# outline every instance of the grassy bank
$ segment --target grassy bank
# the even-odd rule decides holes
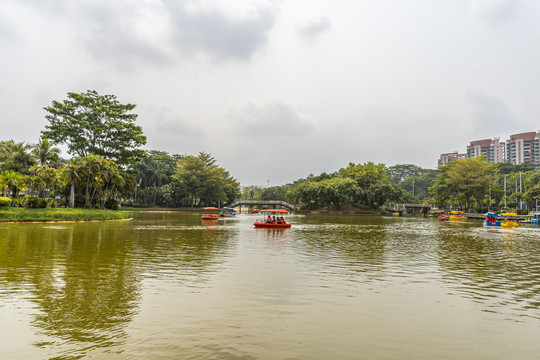
[[[0,208],[0,222],[31,222],[54,221],[81,221],[104,220],[115,220],[126,219],[130,217],[130,213],[110,210],[84,209],[76,208],[77,209],[63,208],[29,209],[28,208]]]

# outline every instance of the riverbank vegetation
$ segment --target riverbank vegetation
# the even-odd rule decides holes
[[[482,158],[456,160],[438,169],[426,169],[410,164],[385,165],[368,162],[361,164],[352,163],[331,173],[311,174],[290,184],[265,188],[258,186],[245,186],[240,192],[240,184],[227,170],[219,166],[213,155],[203,152],[196,155],[174,154],[158,150],[141,150],[146,141],[141,127],[136,124],[137,115],[131,112],[137,107],[132,104],[120,104],[114,95],[101,95],[92,90],[82,93],[68,93],[66,100],[53,102],[45,108],[47,123],[37,144],[16,143],[12,140],[0,141],[0,195],[8,198],[0,201],[0,207],[19,208],[56,208],[60,207],[115,210],[122,206],[137,208],[157,207],[176,208],[189,208],[227,205],[239,199],[252,200],[282,200],[294,204],[300,209],[311,210],[329,207],[338,210],[345,205],[363,209],[391,208],[394,203],[410,203],[473,211],[484,211],[488,209],[535,209],[540,196],[540,173],[533,164],[515,165],[506,163],[490,164]],[[66,145],[70,159],[60,158],[59,144]]]
[[[82,209],[60,208],[33,209],[23,208],[4,208],[0,208],[0,222],[18,222],[63,221],[89,221],[118,220],[127,219],[131,216],[129,212],[123,212],[101,209]]]

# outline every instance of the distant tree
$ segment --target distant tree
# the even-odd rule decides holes
[[[202,152],[197,156],[185,156],[180,160],[172,178],[175,184],[189,195],[192,208],[197,199],[205,205],[224,203],[230,202],[234,200],[240,195],[239,184],[226,170],[218,166],[215,159],[209,154]]]
[[[390,183],[387,177],[387,172],[388,170],[384,164],[375,164],[371,162],[368,162],[364,164],[358,164],[350,163],[347,168],[342,168],[338,171],[341,177],[346,177],[354,179],[361,190],[362,188],[362,194],[359,199],[361,204],[375,208],[380,206],[387,201],[394,201],[400,198],[401,191],[397,185]]]
[[[402,181],[411,176],[416,176],[421,175],[424,171],[423,169],[415,165],[409,164],[398,164],[388,168],[388,173],[387,171],[388,178],[393,184],[398,184]]]
[[[439,168],[442,172],[436,180],[434,185],[430,188],[430,192],[435,195],[436,200],[440,204],[449,202],[451,200],[455,202],[458,199],[462,199],[465,203],[466,207],[470,209],[473,201],[484,198],[488,191],[490,186],[496,186],[497,182],[497,170],[494,165],[486,162],[483,157],[451,161],[448,165]]]
[[[264,190],[261,195],[260,199],[263,200],[278,200],[285,201],[286,199],[286,194],[290,186],[286,185],[281,185],[283,186],[275,186],[264,189]]]
[[[251,185],[243,187],[241,197],[248,200],[260,200],[262,196],[264,189],[256,185]]]
[[[143,151],[138,148],[147,142],[140,126],[134,125],[137,115],[128,113],[136,107],[132,104],[120,104],[114,95],[99,95],[95,90],[89,90],[85,93],[68,93],[68,99],[61,102],[53,101],[51,106],[43,108],[47,111],[46,119],[49,121],[41,135],[59,144],[67,144],[68,152],[81,158],[91,154],[99,155],[118,164],[123,165],[134,163],[144,155]]]

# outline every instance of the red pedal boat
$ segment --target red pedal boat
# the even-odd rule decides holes
[[[270,220],[266,219],[268,220],[259,221],[254,223],[254,226],[260,228],[290,228],[291,226],[292,225],[284,220],[283,219],[280,223],[278,220],[274,221]],[[287,210],[281,209],[265,209],[260,211],[262,213],[271,213],[284,214],[288,214]]]
[[[207,213],[209,214],[205,214],[200,218],[203,220],[218,220],[218,215],[213,213]],[[206,207],[202,209],[208,211],[219,211],[219,209],[214,207]]]

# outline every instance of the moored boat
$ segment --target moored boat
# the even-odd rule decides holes
[[[439,221],[447,221],[449,220],[449,216],[447,211],[443,210],[438,212],[439,214],[438,218],[436,219]]]
[[[266,220],[259,221],[254,223],[254,226],[258,228],[290,228],[291,224],[285,221],[283,217],[276,219],[275,216],[271,217],[270,214]],[[259,212],[264,213],[287,214],[288,214],[287,210],[281,209],[264,209]]]
[[[236,215],[236,213],[234,209],[229,207],[224,207],[220,214],[221,217],[235,217]]]
[[[451,211],[451,215],[449,216],[449,220],[452,221],[466,221],[469,219],[465,216],[463,211]]]

